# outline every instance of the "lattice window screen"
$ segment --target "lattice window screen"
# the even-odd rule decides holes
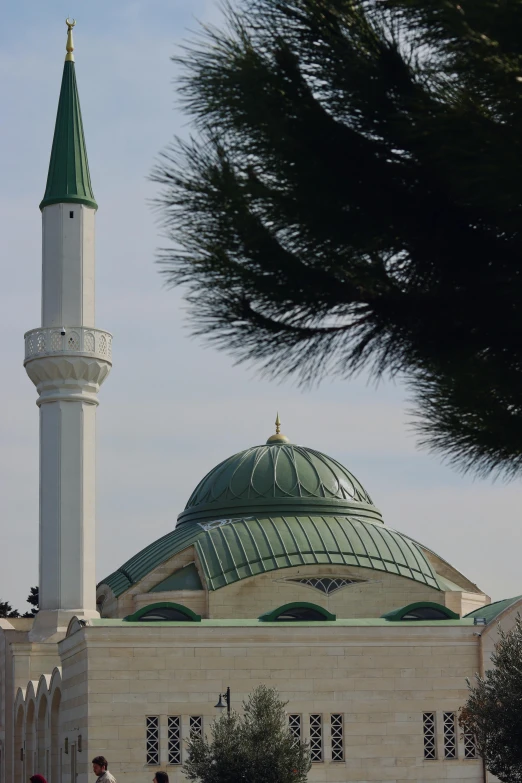
[[[454,712],[443,712],[444,756],[447,759],[452,759],[457,758],[457,741],[456,716]]]
[[[73,331],[69,335],[67,339],[67,349],[77,351],[80,347],[80,338],[78,333]]]
[[[423,729],[424,751],[424,759],[433,760],[437,758],[436,727],[436,713],[432,712],[423,713]]]
[[[343,714],[331,714],[331,739],[332,761],[344,761],[344,735]]]
[[[84,351],[89,352],[95,352],[95,339],[93,334],[87,331],[84,335]]]
[[[189,720],[189,724],[190,736],[193,737],[198,736],[202,736],[203,732],[203,716],[190,716]]]
[[[470,731],[465,731],[463,736],[464,744],[464,757],[467,759],[473,759],[477,758],[477,751],[475,737]]]
[[[62,349],[63,338],[60,332],[56,331],[51,333],[51,351],[58,351]]]
[[[159,716],[148,716],[146,719],[146,761],[147,765],[158,765],[159,763],[160,748],[159,735]]]
[[[167,724],[168,756],[168,765],[180,765],[182,762],[181,737],[181,720],[180,716],[169,716]]]
[[[299,583],[317,589],[326,594],[330,594],[348,585],[359,583],[364,580],[357,580],[340,577],[309,577],[305,578],[288,579],[288,581]]]
[[[288,721],[289,729],[290,733],[297,744],[301,742],[302,730],[302,722],[300,714],[289,714],[288,717]]]
[[[322,718],[322,714],[310,714],[310,756],[312,762],[323,762],[323,739]]]

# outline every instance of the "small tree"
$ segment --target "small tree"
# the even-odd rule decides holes
[[[221,716],[211,724],[211,738],[195,736],[188,741],[189,758],[183,769],[188,780],[204,783],[299,783],[305,783],[310,766],[308,745],[296,740],[289,731],[284,702],[279,697],[275,689],[261,685],[254,690],[243,704],[244,711],[243,715],[234,714]]]
[[[514,627],[508,634],[499,629],[500,637],[492,657],[493,668],[487,671],[484,678],[477,676],[475,685],[468,684],[470,692],[468,699],[460,714],[459,721],[462,728],[475,736],[479,754],[483,757],[488,770],[500,780],[509,783],[522,783],[522,621],[519,614]]]

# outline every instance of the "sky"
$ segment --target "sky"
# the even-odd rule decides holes
[[[0,294],[3,371],[0,386],[0,596],[24,612],[29,587],[38,583],[38,415],[36,392],[23,367],[23,333],[40,325],[41,251],[41,217],[38,205],[44,193],[65,50],[67,15],[75,18],[76,69],[93,187],[97,203],[97,326],[114,333],[113,370],[101,390],[97,430],[97,579],[102,579],[149,543],[171,530],[197,482],[216,464],[237,451],[263,442],[272,433],[276,410],[291,441],[323,451],[346,465],[366,487],[390,527],[406,533],[444,557],[495,600],[522,593],[520,566],[521,484],[466,478],[441,463],[441,458],[418,449],[408,414],[407,394],[400,384],[385,380],[377,386],[365,376],[348,381],[326,379],[315,389],[303,391],[290,381],[279,384],[261,377],[255,367],[237,366],[231,357],[191,337],[182,291],[165,288],[155,261],[157,248],[165,244],[151,203],[159,188],[148,178],[159,154],[176,134],[188,136],[190,120],[182,114],[175,91],[179,71],[170,59],[201,22],[215,24],[222,18],[216,0],[46,0],[3,3],[0,31],[0,257],[3,283]]]

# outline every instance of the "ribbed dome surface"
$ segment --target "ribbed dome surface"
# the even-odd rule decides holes
[[[291,507],[311,505],[313,512],[325,506],[332,512],[347,504],[360,504],[373,507],[371,498],[359,481],[345,468],[335,460],[318,451],[289,443],[285,444],[268,444],[250,448],[225,460],[208,473],[195,489],[179,519],[180,523],[199,517],[199,511],[204,512],[205,517],[214,513],[235,515],[253,513],[261,507],[266,511],[275,504],[280,513]]]
[[[421,547],[407,537],[385,527],[380,513],[359,481],[337,461],[315,450],[282,442],[252,447],[223,461],[205,476],[193,492],[173,531],[149,545],[103,581],[119,596],[160,564],[190,546],[194,546],[209,590],[215,590],[258,574],[303,565],[354,566],[368,569],[377,573],[388,572],[439,589],[437,577]]]

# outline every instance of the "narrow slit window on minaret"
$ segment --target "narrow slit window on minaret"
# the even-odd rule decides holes
[[[69,216],[71,217],[69,218],[74,218],[74,211],[70,211]]]

